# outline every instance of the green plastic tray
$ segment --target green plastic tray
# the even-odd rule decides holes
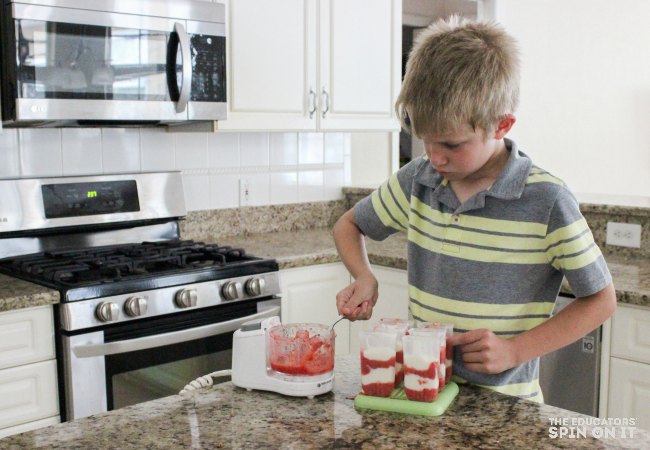
[[[390,397],[377,397],[360,394],[356,395],[354,403],[356,408],[361,409],[368,409],[386,411],[408,414],[428,416],[438,416],[444,413],[459,393],[459,386],[454,382],[449,382],[439,393],[436,399],[432,402],[421,402],[408,400],[404,391],[403,387],[397,388],[393,391]]]

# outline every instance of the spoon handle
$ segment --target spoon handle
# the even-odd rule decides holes
[[[344,317],[346,316],[340,315],[337,319],[331,326],[330,328],[333,329],[336,324],[342,320],[346,318]]]

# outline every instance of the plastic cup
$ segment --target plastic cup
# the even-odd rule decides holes
[[[379,397],[386,397],[390,396],[395,386],[396,346],[397,335],[391,332],[369,331],[362,331],[359,333],[360,341],[361,375],[362,390],[364,394]]]
[[[444,362],[441,356],[441,363],[444,363],[445,367],[445,379],[448,380],[451,378],[453,369],[453,346],[448,342],[449,338],[453,335],[454,331],[454,325],[450,323],[446,323],[436,322],[432,323],[428,322],[418,323],[418,328],[445,328],[446,337],[445,348],[441,350],[444,355]]]
[[[437,339],[432,339],[430,335],[409,335],[403,337],[404,361],[404,390],[408,399],[414,401],[427,402],[431,402],[435,400],[438,394],[439,388],[439,376],[440,346]]]
[[[387,318],[381,318],[373,329],[377,331],[387,331],[396,333],[397,337],[396,342],[396,364],[395,385],[396,387],[402,384],[404,376],[403,365],[402,337],[408,334],[409,324],[401,319]]]
[[[426,336],[437,341],[440,349],[438,379],[439,377],[439,389],[443,389],[446,383],[446,327],[425,327],[423,328],[412,328],[409,333],[416,336]]]

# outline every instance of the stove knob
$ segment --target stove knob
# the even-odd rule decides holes
[[[196,289],[183,289],[177,292],[175,298],[176,303],[178,307],[184,308],[193,307],[197,305],[197,301],[198,297]]]
[[[147,308],[147,302],[145,298],[141,297],[131,297],[125,302],[124,307],[126,314],[132,317],[142,316],[146,314]]]
[[[241,283],[239,282],[230,281],[225,283],[222,287],[222,294],[225,300],[236,300],[239,296],[239,292],[241,291],[242,287]]]
[[[116,321],[119,317],[119,308],[117,304],[112,302],[102,302],[98,304],[95,312],[96,316],[100,321],[105,322]]]
[[[253,296],[257,296],[261,295],[263,290],[265,286],[265,281],[261,278],[252,278],[247,280],[245,284],[245,290],[248,295]]]

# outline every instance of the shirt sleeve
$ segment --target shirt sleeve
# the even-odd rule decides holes
[[[593,235],[585,219],[580,212],[578,202],[566,187],[561,187],[550,215],[546,238],[546,251],[547,257],[554,268],[562,272],[568,281],[572,291],[576,297],[584,297],[597,293],[611,283],[612,279],[608,268],[600,249],[594,240]]]
[[[408,230],[410,203],[410,198],[414,176],[416,172],[423,162],[423,158],[417,158],[406,165],[394,174],[376,190],[356,204],[354,208],[354,216],[356,224],[364,234],[374,240],[383,240],[394,233]]]

